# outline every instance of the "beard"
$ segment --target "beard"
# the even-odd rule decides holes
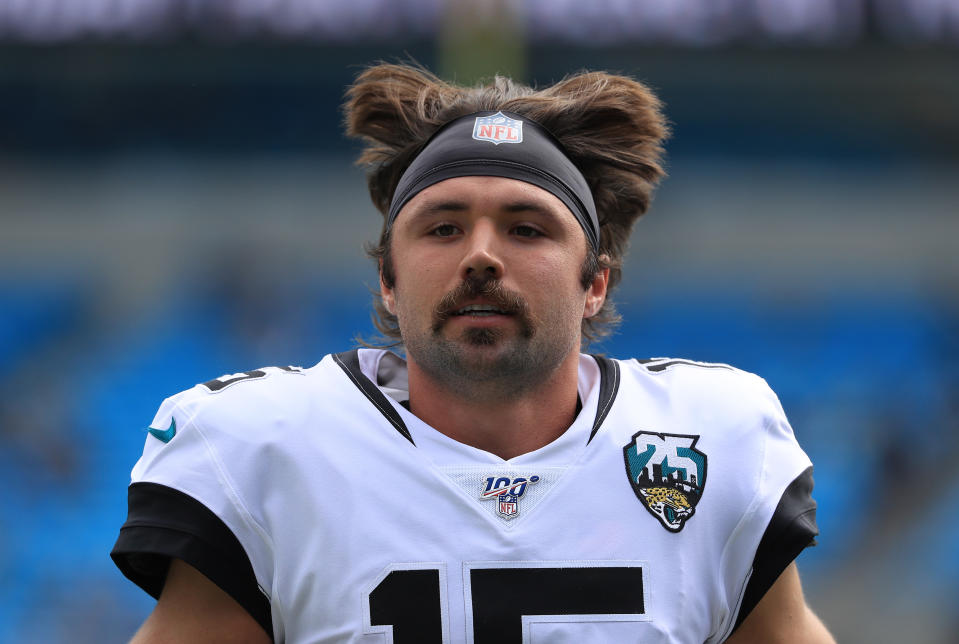
[[[430,378],[459,396],[477,402],[491,402],[518,398],[543,384],[579,344],[579,326],[569,324],[569,313],[561,305],[554,308],[541,318],[533,315],[527,302],[518,294],[505,288],[494,278],[467,278],[456,288],[441,299],[432,313],[432,324],[427,332],[404,332],[403,337],[407,353]],[[512,317],[519,329],[466,326],[456,338],[445,334],[446,322],[454,317],[465,301],[481,296],[488,303]]]

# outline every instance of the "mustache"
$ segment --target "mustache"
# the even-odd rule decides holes
[[[444,296],[436,305],[433,316],[434,322],[432,330],[436,331],[463,306],[465,301],[482,296],[488,303],[508,314],[515,315],[525,320],[528,312],[528,303],[518,294],[507,289],[494,277],[477,278],[473,277],[468,277],[455,288]]]

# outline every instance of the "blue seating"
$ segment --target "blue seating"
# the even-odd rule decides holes
[[[777,391],[803,445],[815,462],[822,545],[802,555],[806,571],[823,571],[857,546],[857,535],[877,508],[863,501],[879,486],[899,441],[907,441],[915,458],[933,454],[941,440],[950,387],[955,387],[956,370],[941,356],[952,336],[940,327],[934,302],[911,296],[881,298],[848,292],[799,306],[785,301],[776,305],[751,294],[673,294],[665,289],[638,299],[621,298],[626,323],[618,334],[598,347],[612,355],[645,357],[667,355],[728,363],[763,375]],[[66,485],[40,485],[23,493],[0,496],[0,513],[18,518],[19,531],[0,536],[0,641],[35,641],[21,619],[57,575],[102,574],[104,587],[141,618],[152,603],[142,592],[122,583],[106,557],[125,514],[125,485],[146,437],[145,430],[163,397],[222,374],[272,364],[312,365],[327,352],[348,349],[357,330],[369,329],[369,297],[360,289],[339,290],[318,284],[278,302],[254,324],[238,323],[243,316],[231,301],[192,293],[165,307],[140,328],[99,338],[79,360],[96,364],[60,396],[70,418],[64,429],[83,438],[66,438],[84,469]],[[0,318],[0,363],[14,365],[33,347],[66,334],[82,315],[82,291],[71,285],[39,288],[0,288],[0,305],[14,314]],[[940,530],[915,533],[915,548],[936,561],[926,566],[934,585],[959,572],[955,541],[937,541]],[[11,491],[32,475],[10,450],[0,449],[0,485]],[[948,519],[945,535],[959,533],[957,518]],[[959,487],[941,507],[959,506]]]
[[[72,280],[51,278],[50,280],[0,281],[0,361],[5,373],[32,352],[42,346],[45,341],[56,339],[70,331],[82,318],[86,292],[82,285]]]

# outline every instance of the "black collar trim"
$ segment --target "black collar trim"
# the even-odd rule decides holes
[[[349,351],[335,354],[331,356],[356,386],[373,404],[404,438],[415,445],[411,434],[397,411],[374,383],[361,372],[357,349]],[[600,370],[600,388],[596,415],[587,444],[594,438],[608,414],[617,395],[620,382],[620,366],[613,360],[597,355],[593,355]]]
[[[597,355],[592,355],[599,367],[601,376],[599,396],[597,404],[597,411],[593,426],[587,444],[594,438],[608,414],[617,395],[620,383],[620,368],[616,361]]]
[[[361,372],[358,356],[358,349],[331,355],[334,360],[360,390],[395,428],[398,432],[412,444],[416,445],[409,431],[399,414],[386,397],[373,382]]]

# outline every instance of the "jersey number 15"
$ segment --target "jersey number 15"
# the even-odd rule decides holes
[[[467,639],[474,644],[502,644],[530,642],[529,629],[533,623],[560,622],[631,622],[648,621],[642,562],[621,561],[609,562],[477,562],[464,564],[464,586]],[[449,642],[448,605],[444,564],[396,564],[385,571],[367,595],[366,633],[391,633],[394,644],[444,644]]]

